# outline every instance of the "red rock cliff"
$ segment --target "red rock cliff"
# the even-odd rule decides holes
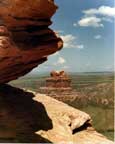
[[[57,8],[57,6],[55,5],[53,0],[33,0],[35,1],[29,0],[0,0],[0,83],[5,83],[18,78],[19,77],[29,72],[30,71],[35,67],[47,60],[47,56],[61,49],[63,44],[62,40],[58,37],[56,35],[50,28],[48,28],[51,24],[52,23],[50,19],[55,12]]]

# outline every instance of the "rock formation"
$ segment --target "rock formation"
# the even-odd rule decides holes
[[[35,67],[47,60],[47,56],[54,53],[62,48],[62,40],[49,28],[48,28],[51,23],[52,23],[50,19],[55,12],[57,8],[58,7],[54,4],[53,0],[33,0],[35,1],[29,0],[0,0],[0,83],[5,83],[18,78],[19,77],[27,73],[33,69]]]
[[[87,114],[81,111],[71,107],[50,97],[25,91],[12,87],[8,85],[1,85],[0,88],[0,141],[1,143],[5,142],[11,143],[15,142],[16,143],[41,143],[39,142],[46,143],[61,143],[66,144],[70,143],[87,144],[113,144],[113,142],[109,140],[108,140],[103,136],[95,131],[91,124],[91,117]]]
[[[59,142],[64,143],[73,142],[81,144],[114,144],[103,136],[99,134],[92,128],[91,123],[91,119],[89,115],[85,113],[75,109],[69,106],[49,97],[45,96],[36,95],[33,93],[28,92],[3,84],[12,80],[16,79],[32,70],[35,67],[47,60],[47,56],[61,49],[63,44],[62,40],[50,29],[48,28],[51,23],[50,19],[55,12],[57,8],[53,0],[0,0],[0,143],[8,142],[7,143],[13,142],[18,143],[32,143]],[[59,76],[64,76],[64,72],[60,72]],[[52,76],[56,75],[52,72]]]
[[[79,100],[84,99],[84,95],[81,94],[76,91],[77,90],[72,89],[71,82],[72,82],[71,79],[68,74],[64,71],[53,71],[50,73],[50,77],[46,78],[44,85],[45,86],[40,86],[42,87],[38,88],[38,92],[43,93],[41,94],[45,94],[52,97],[56,99],[64,102],[68,102],[76,100],[81,101]]]
[[[63,88],[70,88],[71,86],[71,80],[67,74],[66,75],[65,71],[62,71],[58,72],[52,71],[50,74],[51,77],[47,78],[46,81],[46,87],[49,88],[55,88],[57,89],[60,88],[58,89]]]
[[[64,71],[52,71],[50,74],[51,77],[55,79],[61,79],[68,78],[68,74]]]

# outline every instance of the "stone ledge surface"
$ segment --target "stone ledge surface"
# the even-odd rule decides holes
[[[69,143],[87,144],[113,144],[113,142],[109,140],[101,134],[95,131],[91,124],[91,117],[87,114],[81,111],[71,107],[66,104],[56,100],[52,98],[45,95],[43,95],[37,94],[35,98],[34,96],[34,100],[41,102],[45,107],[49,116],[52,120],[53,124],[53,129],[46,131],[48,132],[42,131],[36,132],[46,138],[51,140],[52,142],[59,143],[61,142],[66,143],[71,142]]]
[[[6,142],[10,143],[14,142],[25,143],[61,143],[68,144],[69,142],[79,144],[111,144],[115,143],[111,141],[102,135],[96,132],[94,128],[92,127],[91,122],[91,117],[87,114],[81,111],[71,107],[66,104],[63,103],[45,95],[37,94],[35,92],[29,91],[31,90],[26,91],[6,85],[0,85],[0,141],[1,143]]]

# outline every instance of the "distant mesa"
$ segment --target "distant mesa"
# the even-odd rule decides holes
[[[50,73],[50,77],[46,78],[45,87],[45,89],[53,89],[58,90],[59,88],[59,90],[63,89],[67,89],[65,90],[70,89],[71,89],[71,79],[70,79],[68,74],[64,71],[53,71]]]
[[[61,78],[68,78],[68,74],[64,71],[53,71],[50,73],[51,77],[58,78],[58,79]]]
[[[59,71],[61,72],[56,71],[52,71],[50,74],[50,77],[46,79],[46,87],[53,88],[70,88],[71,86],[71,80],[68,75],[65,71]]]
[[[50,77],[46,78],[45,81],[44,86],[43,86],[39,88],[39,92],[43,94],[47,94],[47,95],[52,97],[56,99],[64,102],[67,101],[71,101],[69,100],[73,101],[80,96],[79,95],[77,92],[75,92],[77,91],[72,89],[72,84],[71,86],[72,81],[69,75],[70,74],[68,74],[64,71],[53,71],[50,73]]]

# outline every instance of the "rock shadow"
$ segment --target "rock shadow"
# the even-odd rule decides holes
[[[0,86],[0,143],[17,143],[15,142],[22,143],[52,143],[47,139],[46,139],[35,133],[36,132],[40,130],[44,130],[46,131],[50,129],[52,129],[52,121],[49,117],[47,113],[43,104],[32,99],[34,96],[33,94],[29,92],[25,92],[22,90],[18,88],[15,88],[5,84],[1,85]]]

